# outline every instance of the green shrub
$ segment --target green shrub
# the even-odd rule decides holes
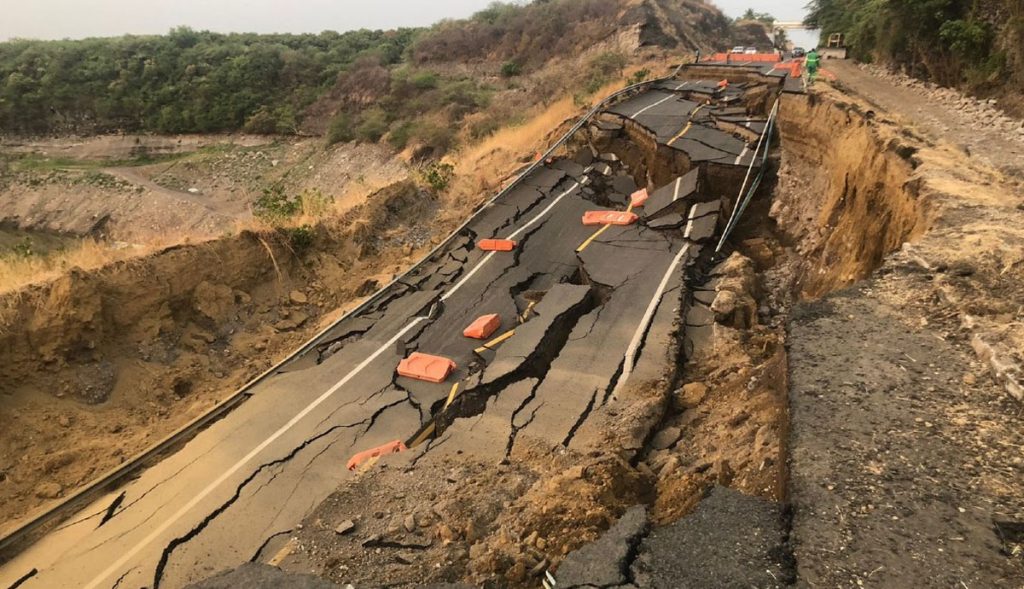
[[[30,236],[25,236],[20,242],[12,246],[12,250],[15,256],[22,258],[29,258],[36,254],[33,241]]]
[[[501,73],[503,77],[509,78],[517,76],[522,73],[522,65],[515,61],[508,61],[503,64],[501,68]]]
[[[414,129],[413,123],[406,121],[393,127],[389,133],[387,139],[389,144],[396,150],[402,150],[407,146]]]
[[[382,108],[373,108],[363,113],[360,122],[355,130],[355,138],[360,141],[367,142],[377,142],[388,131],[389,125],[387,113]]]
[[[638,84],[645,81],[650,77],[651,73],[650,69],[641,69],[633,74],[627,81],[628,85],[633,85]]]
[[[427,90],[437,88],[439,83],[439,75],[433,72],[425,71],[423,72],[418,72],[411,77],[410,82],[415,89],[422,90]]]
[[[623,70],[628,63],[628,59],[626,55],[620,52],[610,51],[599,54],[590,61],[590,69],[596,75],[607,79],[616,76],[621,76]]]
[[[256,217],[274,224],[281,222],[298,214],[302,208],[302,202],[298,199],[290,198],[282,185],[277,184],[264,188],[262,194],[253,205],[253,213]]]
[[[988,55],[993,36],[987,25],[975,21],[965,20],[952,20],[944,23],[939,30],[939,37],[949,49],[953,52],[956,57],[973,62],[979,62]]]
[[[315,242],[315,229],[310,225],[306,224],[299,227],[286,228],[280,230],[288,240],[290,246],[296,254],[301,254],[309,250]]]
[[[353,126],[353,121],[351,115],[346,112],[338,112],[332,119],[329,125],[327,136],[327,144],[331,145],[342,142],[349,142],[355,140],[355,132]]]
[[[445,192],[454,176],[454,168],[451,164],[439,162],[434,162],[421,170],[421,176],[424,182],[432,188],[436,192]]]

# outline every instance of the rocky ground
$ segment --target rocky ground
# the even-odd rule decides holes
[[[411,171],[405,162],[382,146],[347,144],[325,149],[321,138],[228,137],[167,143],[168,138],[142,136],[131,138],[98,137],[80,141],[56,140],[3,145],[0,149],[0,218],[22,230],[99,237],[115,242],[172,244],[218,237],[253,224],[253,206],[267,188],[280,186],[289,198],[314,194],[318,210],[302,212],[318,215],[343,212],[361,203],[368,194],[408,177]]]
[[[1007,533],[1024,520],[1024,498],[1019,489],[1024,476],[1022,407],[994,381],[969,346],[969,332],[929,295],[933,274],[898,255],[871,281],[816,302],[797,305],[789,331],[792,428],[790,498],[794,505],[793,540],[799,579],[809,587],[1022,587],[1024,572],[1019,533]]]
[[[840,84],[851,89],[860,96],[888,111],[901,114],[930,136],[951,142],[971,156],[1002,172],[1013,179],[1020,186],[1024,186],[1024,120],[1010,116],[1000,109],[997,99],[977,99],[951,88],[942,87],[870,64],[853,65],[847,62],[830,62],[827,66],[839,76]]]

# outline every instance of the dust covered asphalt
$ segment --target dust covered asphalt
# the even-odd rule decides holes
[[[0,586],[43,587],[180,587],[249,561],[266,559],[265,546],[291,530],[350,475],[344,466],[352,454],[397,440],[426,442],[424,457],[439,449],[506,457],[522,435],[567,448],[595,408],[613,401],[617,388],[642,369],[644,356],[666,357],[663,346],[644,347],[651,330],[668,333],[678,317],[684,268],[702,253],[701,239],[711,238],[720,219],[704,207],[683,207],[679,224],[646,222],[598,230],[580,223],[587,210],[628,210],[630,194],[637,189],[634,174],[617,157],[584,150],[572,157],[551,161],[506,196],[481,211],[461,234],[418,270],[399,279],[376,303],[325,332],[300,356],[249,391],[249,400],[170,456],[79,514],[0,567]],[[656,89],[617,106],[620,114],[655,132],[659,142],[687,152],[692,160],[734,164],[749,162],[745,143],[714,127],[685,86]],[[438,385],[396,376],[397,362],[415,351],[448,357],[459,367],[445,382]],[[492,350],[475,351],[483,342],[462,337],[462,331],[480,315],[498,313],[503,325],[495,335],[514,329],[515,333]],[[485,413],[499,412],[498,427],[460,436],[457,424]],[[483,252],[475,244],[486,237],[517,240],[514,252]],[[669,203],[696,203],[697,192],[680,195],[677,181]],[[488,401],[506,389],[511,392],[489,406]],[[700,86],[714,97],[713,83]]]

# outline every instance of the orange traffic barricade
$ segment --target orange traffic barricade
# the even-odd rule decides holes
[[[434,383],[444,382],[447,378],[457,367],[454,361],[447,358],[415,352],[398,364],[397,372],[401,376]]]
[[[636,214],[629,212],[607,211],[587,211],[583,217],[583,224],[587,226],[604,225],[631,225],[637,222],[639,218]]]
[[[351,471],[356,469],[363,463],[370,459],[389,454],[398,453],[408,449],[402,441],[397,440],[373,449],[361,452],[350,458],[347,464],[347,469]]]
[[[648,190],[645,188],[634,192],[631,196],[631,205],[634,207],[641,207],[645,204],[649,197]]]
[[[517,246],[517,242],[512,240],[500,239],[484,239],[479,242],[478,246],[481,250],[488,251],[495,251],[506,252],[513,251]]]
[[[485,339],[490,337],[501,326],[501,320],[499,314],[491,314],[480,317],[464,330],[463,335],[468,338],[479,339]]]

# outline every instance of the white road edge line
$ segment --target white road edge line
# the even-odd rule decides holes
[[[514,239],[544,216],[565,197],[580,186],[580,182],[575,182],[572,187],[561,194],[547,207],[539,213],[532,219],[517,230],[509,235],[507,239]],[[443,302],[449,299],[460,289],[489,261],[495,256],[496,252],[491,252],[486,256],[449,291],[444,294],[440,300]]]
[[[746,144],[744,144],[744,147],[740,154],[736,159],[734,165],[740,165],[741,162],[743,158],[749,151],[749,146]]]
[[[390,340],[380,347],[333,386],[226,471],[196,495],[185,505],[90,582],[84,589],[95,589],[155,540],[223,483],[325,401],[381,355],[386,350],[391,349],[398,340],[426,318],[416,317]],[[533,225],[549,212],[566,196],[579,187],[579,182],[575,182],[572,187],[561,194],[547,207],[508,237],[514,238]],[[464,285],[495,253],[491,252],[480,261],[475,268],[440,299],[443,301],[450,297]]]
[[[672,276],[683,259],[689,252],[690,244],[685,244],[666,272],[654,296],[651,300],[643,317],[625,353],[623,371],[612,393],[611,398],[615,399],[625,386],[635,367],[636,354],[643,339],[644,334],[652,320]]]
[[[679,198],[679,193],[681,186],[682,177],[678,177],[676,181],[672,201],[670,202],[676,202]]]
[[[133,547],[85,586],[85,589],[95,589],[108,578],[118,571],[142,550],[154,541],[181,518],[260,453],[277,440],[364,369],[386,350],[393,349],[394,344],[414,327],[426,319],[425,317],[417,317],[385,344],[379,348],[351,371],[337,383],[306,407],[294,417],[208,485],[172,516],[154,529],[151,533]]]
[[[650,109],[677,97],[673,94],[661,100],[646,107],[642,108],[628,118],[634,118],[645,112]]]

